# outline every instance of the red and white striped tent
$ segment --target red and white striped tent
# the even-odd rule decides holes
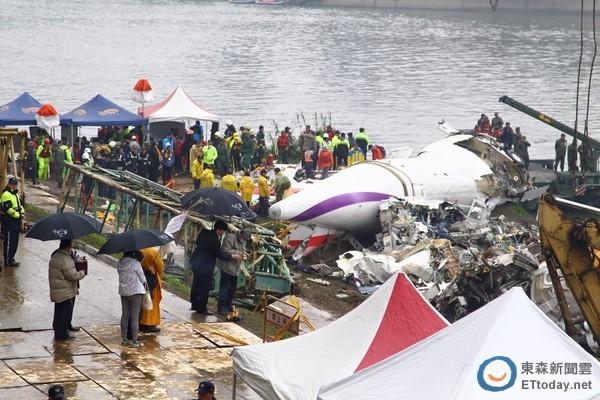
[[[449,324],[421,295],[403,273],[398,273],[391,278],[362,304],[341,318],[318,330],[304,335],[282,341],[234,348],[233,353],[234,374],[239,377],[264,399],[274,399],[315,400],[321,386],[337,381],[387,358],[445,328]]]
[[[520,287],[515,287],[503,295],[436,334],[401,352],[358,373],[323,387],[318,395],[318,400],[360,400],[377,399],[512,400],[591,400],[600,398],[600,363],[564,332],[531,301]]]

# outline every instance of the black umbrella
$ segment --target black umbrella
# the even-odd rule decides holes
[[[184,195],[181,199],[182,207],[192,210],[206,216],[237,216],[248,220],[252,220],[256,218],[256,214],[249,209],[245,201],[236,193],[219,188],[200,188],[192,191]]]
[[[58,213],[43,218],[33,225],[26,235],[26,237],[38,239],[44,241],[52,240],[73,239],[81,237],[92,233],[99,232],[100,228],[100,224],[91,217],[84,214],[72,213]]]
[[[133,229],[113,236],[102,246],[98,252],[98,254],[110,254],[138,250],[150,247],[163,245],[174,240],[174,238],[167,234],[158,230],[138,229]]]

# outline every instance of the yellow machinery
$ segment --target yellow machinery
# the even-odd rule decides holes
[[[559,270],[562,274],[594,336],[595,342],[600,343],[600,216],[600,209],[558,198],[546,193],[540,200],[538,212],[538,221],[540,229],[540,239],[543,253],[547,261],[549,271],[565,323],[566,332],[574,337],[577,333],[570,315],[560,279]],[[565,208],[575,209],[583,215],[590,215],[597,214],[599,220],[571,218],[564,213]]]

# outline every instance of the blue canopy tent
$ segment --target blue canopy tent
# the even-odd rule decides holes
[[[99,94],[90,100],[64,115],[61,115],[61,125],[70,127],[70,131],[71,143],[74,143],[74,138],[80,136],[73,131],[73,127],[90,126],[129,126],[142,125],[144,120],[139,116],[131,112],[116,104]]]
[[[143,124],[143,119],[139,116],[123,108],[99,94],[90,100],[76,108],[68,113],[60,116],[66,122],[62,125],[85,126],[134,126]]]
[[[24,92],[14,100],[4,105],[0,106],[0,125],[9,126],[32,126],[36,125],[35,115],[37,111],[42,105],[39,101],[32,97],[28,92]]]

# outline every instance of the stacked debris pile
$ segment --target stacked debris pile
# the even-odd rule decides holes
[[[360,252],[352,251],[342,254],[337,262],[345,277],[361,288],[382,283],[398,271],[406,273],[425,297],[451,322],[463,317],[516,286],[522,287],[526,293],[530,292],[532,274],[539,268],[539,237],[537,227],[515,222],[509,222],[503,216],[491,218],[485,206],[475,204],[467,211],[446,202],[417,203],[405,200],[390,200],[380,203],[380,218],[383,231],[378,235],[377,242],[371,249]]]

